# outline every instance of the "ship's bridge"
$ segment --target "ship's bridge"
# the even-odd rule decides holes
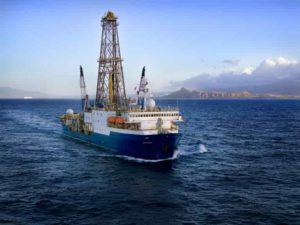
[[[161,128],[161,129],[168,130],[177,130],[178,128],[176,124],[175,123],[182,121],[182,118],[179,112],[178,108],[169,108],[171,107],[160,109],[162,108],[157,107],[156,108],[146,109],[133,108],[129,109],[126,113],[125,111],[122,116],[126,119],[127,123],[138,123],[139,125],[139,129],[144,130],[153,130]]]
[[[124,116],[130,121],[136,119],[136,118],[141,119],[146,118],[144,119],[155,118],[169,118],[169,119],[181,121],[182,119],[179,113],[179,109],[174,107],[160,108],[161,107],[149,108],[141,109],[137,107],[130,107],[128,111],[129,112],[126,112]]]

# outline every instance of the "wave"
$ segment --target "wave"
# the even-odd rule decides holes
[[[51,132],[54,133],[59,134],[59,129],[60,127],[58,122],[55,122],[37,115],[31,112],[19,110],[16,110],[12,111],[7,111],[6,113],[6,117],[10,118],[16,121],[17,123],[28,126],[35,129],[47,132]]]
[[[147,159],[137,158],[129,156],[122,155],[108,154],[101,154],[100,157],[104,157],[115,158],[126,159],[124,160],[140,163],[158,163],[172,161],[178,158],[180,154],[179,151],[175,151],[173,157],[164,159],[156,159],[158,160]]]
[[[208,151],[205,145],[204,144],[200,144],[199,147],[199,152],[202,153],[208,152]]]
[[[201,154],[208,152],[208,151],[205,145],[203,144],[197,144],[195,145],[180,145],[179,148],[179,155],[186,156],[188,155]]]
[[[165,159],[160,159],[154,160],[138,158],[133,157],[129,156],[122,155],[108,154],[103,154],[99,155],[100,157],[117,158],[123,159],[128,161],[140,163],[158,163],[172,161],[177,159],[181,156],[191,155],[198,154],[202,154],[208,152],[208,151],[205,145],[203,144],[199,144],[195,145],[180,145],[178,149],[178,150],[175,151],[173,157]]]

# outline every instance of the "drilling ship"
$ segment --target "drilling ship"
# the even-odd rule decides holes
[[[180,137],[178,122],[183,121],[178,108],[164,108],[156,106],[155,101],[151,96],[148,87],[148,83],[145,73],[145,66],[143,68],[139,84],[136,88],[136,101],[129,101],[126,95],[119,41],[117,26],[118,26],[117,19],[113,12],[109,11],[102,17],[102,31],[98,73],[98,77],[95,102],[91,105],[86,89],[83,70],[80,65],[80,83],[82,103],[82,112],[75,113],[72,109],[68,109],[64,115],[60,118],[63,130],[63,134],[71,138],[90,143],[100,147],[116,155],[132,157],[139,159],[152,160],[164,160],[173,159],[176,152]]]

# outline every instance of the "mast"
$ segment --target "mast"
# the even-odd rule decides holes
[[[144,109],[145,108],[146,100],[146,95],[148,91],[147,84],[148,86],[148,83],[145,76],[145,65],[142,70],[142,72],[139,86],[137,91],[138,101],[138,105],[142,108],[140,109]]]
[[[87,107],[90,107],[89,98],[87,94],[85,80],[84,81],[84,76],[82,66],[80,66],[80,85],[81,91],[82,107],[82,111],[84,112]]]
[[[98,107],[105,107],[110,110],[122,111],[127,109],[127,102],[124,79],[122,63],[118,34],[117,25],[118,27],[117,18],[112,11],[108,11],[102,19],[102,30],[101,45],[99,62],[98,77],[96,95],[96,103]]]

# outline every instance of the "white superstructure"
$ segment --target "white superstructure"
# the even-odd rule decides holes
[[[121,115],[117,116],[115,111],[107,111],[100,109],[95,108],[88,112],[84,112],[83,117],[85,126],[90,128],[89,131],[92,132],[107,135],[109,135],[111,131],[122,133],[139,134],[143,135],[147,134],[170,133],[178,133],[178,127],[176,123],[182,121],[182,118],[179,113],[178,109],[171,109],[163,110],[156,108],[149,110],[142,111],[138,109],[133,109],[127,112],[122,113]]]

